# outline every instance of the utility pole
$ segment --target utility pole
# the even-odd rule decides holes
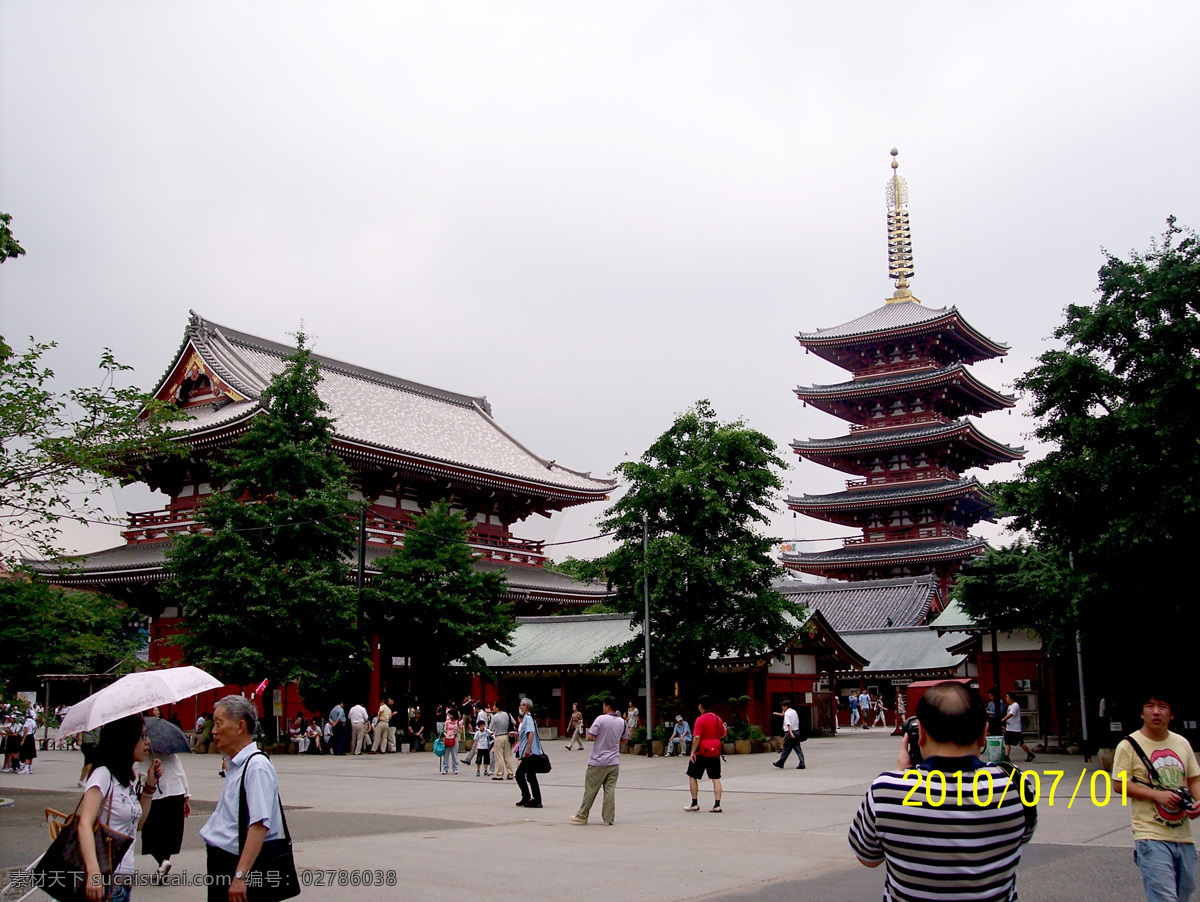
[[[653,729],[653,707],[651,669],[650,612],[649,595],[648,529],[648,513],[644,512],[643,516],[644,610],[644,654],[646,701],[646,741],[647,757],[653,757],[652,733]]]

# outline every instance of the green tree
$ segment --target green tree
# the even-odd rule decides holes
[[[652,665],[653,673],[678,679],[688,692],[698,686],[713,654],[754,654],[783,642],[789,629],[784,613],[792,607],[770,584],[784,572],[771,556],[778,539],[759,534],[783,482],[777,472],[784,466],[771,439],[741,422],[720,423],[706,400],[677,416],[675,423],[636,461],[623,462],[616,469],[629,486],[625,494],[607,511],[600,528],[615,531],[620,546],[603,559],[603,566],[616,593],[614,604],[629,615],[638,634],[608,652],[611,661],[630,664],[629,678],[642,670],[643,576],[649,568]],[[649,539],[645,563],[643,557],[643,516],[647,519]]]
[[[1073,561],[1076,582],[1073,607],[1063,608],[1064,629],[1077,624],[1097,649],[1120,648],[1127,642],[1132,605],[1144,605],[1156,624],[1172,629],[1196,624],[1190,593],[1179,591],[1181,564],[1195,552],[1200,501],[1200,244],[1195,233],[1178,228],[1172,216],[1161,241],[1152,241],[1150,251],[1122,259],[1108,253],[1099,273],[1099,300],[1091,306],[1071,305],[1054,335],[1064,346],[1045,352],[1016,385],[1030,396],[1037,425],[1033,434],[1051,447],[1043,458],[1026,465],[1017,479],[994,486],[1004,510],[1014,515],[1013,528],[1029,530],[1037,546]]]
[[[183,453],[172,439],[173,425],[181,416],[176,409],[130,387],[118,387],[118,382],[131,368],[118,363],[107,348],[99,360],[102,377],[98,385],[61,393],[53,388],[54,373],[41,359],[55,344],[34,342],[23,352],[14,351],[0,340],[0,553],[5,556],[54,557],[58,552],[58,538],[62,521],[113,520],[98,505],[99,498],[114,477],[125,483],[139,479],[138,462]]]
[[[260,397],[263,411],[213,475],[217,490],[199,511],[198,520],[212,532],[178,538],[168,554],[169,579],[163,592],[183,607],[189,628],[180,639],[191,662],[210,668],[229,681],[244,684],[267,678],[276,686],[295,680],[307,698],[321,698],[367,666],[348,562],[355,547],[358,504],[350,499],[349,471],[332,446],[332,422],[318,393],[320,370],[300,332],[296,350]]]
[[[0,609],[5,613],[0,619],[0,684],[6,692],[38,689],[38,675],[45,673],[101,673],[133,655],[138,643],[126,628],[127,609],[110,597],[89,592],[61,589],[14,577],[0,581]]]
[[[0,264],[9,259],[24,255],[25,251],[17,241],[11,232],[10,225],[12,218],[11,214],[0,213]]]
[[[441,699],[446,667],[455,660],[464,662],[474,671],[487,672],[477,651],[485,645],[497,650],[509,649],[516,624],[511,604],[504,597],[505,577],[499,572],[481,572],[475,568],[476,554],[467,542],[472,523],[444,501],[434,504],[415,520],[413,528],[406,532],[402,548],[382,562],[380,572],[365,593],[373,625],[387,646],[401,655],[411,657],[416,694],[423,700]]]
[[[1076,584],[1065,555],[1043,549],[1025,540],[1019,540],[1012,545],[989,550],[965,566],[953,588],[953,596],[976,622],[1003,632],[1031,630],[1037,633],[1049,652],[1061,650],[1074,639]]]

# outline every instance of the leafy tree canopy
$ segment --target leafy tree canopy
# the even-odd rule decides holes
[[[466,662],[474,671],[487,671],[477,651],[485,645],[501,651],[510,648],[516,624],[511,605],[504,597],[505,578],[501,572],[482,572],[475,567],[476,554],[467,542],[471,524],[465,515],[453,511],[445,500],[431,506],[405,535],[403,547],[381,563],[381,571],[366,592],[372,623],[388,646],[413,659],[412,670],[420,699],[441,698],[441,681],[447,665],[456,660]]]
[[[365,645],[360,632],[347,561],[355,548],[357,503],[350,499],[349,471],[334,449],[326,404],[319,398],[320,371],[302,333],[297,335],[297,350],[262,395],[263,412],[213,476],[217,490],[200,510],[198,518],[212,533],[180,537],[169,552],[169,579],[164,591],[184,608],[189,628],[181,638],[190,662],[211,668],[228,681],[246,684],[268,678],[276,685],[296,680],[306,698],[337,691],[340,682],[365,667]]]
[[[1033,435],[1052,446],[1046,457],[1026,465],[1017,479],[994,486],[1005,510],[1015,516],[1014,528],[1029,530],[1040,550],[1059,559],[1072,554],[1078,579],[1076,611],[1084,634],[1114,634],[1126,628],[1130,600],[1153,600],[1157,622],[1194,623],[1189,593],[1177,592],[1182,564],[1195,552],[1200,498],[1200,244],[1192,231],[1180,229],[1171,217],[1164,236],[1145,253],[1131,252],[1127,260],[1108,254],[1099,272],[1099,300],[1092,306],[1071,305],[1055,335],[1065,346],[1046,352],[1015,385],[1030,396],[1037,425]]]
[[[630,615],[635,629],[643,628],[643,574],[650,572],[652,670],[680,679],[691,690],[703,675],[712,654],[751,654],[780,644],[789,630],[784,614],[793,607],[770,585],[783,571],[771,556],[778,539],[759,534],[758,527],[767,522],[774,495],[784,486],[778,472],[784,466],[771,439],[741,422],[720,423],[708,401],[701,401],[677,418],[638,460],[625,462],[615,468],[629,486],[626,492],[607,512],[599,524],[604,531],[614,530],[620,546],[600,562],[616,591],[615,606]],[[637,671],[643,641],[640,635],[609,651],[612,660],[630,662]],[[648,551],[643,558],[643,516],[648,523]]]
[[[964,567],[954,587],[954,596],[977,623],[994,627],[997,631],[1034,630],[1049,650],[1058,650],[1073,641],[1077,584],[1064,555],[1021,540],[1009,546],[990,550]]]
[[[0,554],[9,556],[50,557],[57,555],[61,521],[113,520],[97,504],[100,494],[114,477],[128,483],[139,478],[135,461],[179,455],[183,452],[171,438],[172,424],[180,418],[177,410],[131,387],[118,387],[118,382],[130,368],[117,362],[111,351],[105,348],[100,360],[101,379],[98,385],[59,393],[53,387],[54,372],[41,359],[55,344],[33,342],[21,353],[0,341]]]
[[[24,255],[25,251],[12,234],[10,226],[12,218],[11,214],[0,213],[0,264],[9,259]]]
[[[0,581],[0,609],[5,613],[0,619],[0,683],[7,692],[39,688],[38,674],[46,673],[101,673],[133,655],[139,640],[126,628],[127,610],[111,597],[88,592],[61,589],[15,577]]]

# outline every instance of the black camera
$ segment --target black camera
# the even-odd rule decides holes
[[[1184,810],[1191,807],[1194,803],[1195,799],[1187,788],[1182,787],[1169,790],[1179,796],[1180,800],[1180,805],[1177,810]]]
[[[919,744],[920,727],[916,717],[912,716],[907,718],[903,726],[903,731],[907,737],[908,751],[913,768],[923,762],[923,756]]]

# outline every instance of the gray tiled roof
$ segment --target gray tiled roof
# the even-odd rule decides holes
[[[775,587],[790,600],[820,612],[837,632],[888,627],[889,623],[899,628],[922,624],[939,592],[933,575],[918,577],[850,582],[806,583],[786,579],[775,582]]]
[[[630,617],[625,614],[572,615],[518,618],[510,652],[506,653],[485,647],[479,652],[488,668],[505,668],[526,669],[567,667],[584,667],[596,659],[606,650],[641,635],[640,631],[632,631]],[[798,634],[816,615],[810,611],[802,617],[789,614],[787,618]],[[742,658],[724,656],[714,652],[711,658],[714,662],[746,660]],[[600,669],[609,669],[608,665],[600,665]],[[765,649],[763,654],[773,650]]]
[[[36,573],[57,582],[60,576],[64,582],[86,581],[90,583],[163,579],[166,551],[170,543],[165,541],[120,546],[89,554],[66,557],[55,561],[25,560],[25,564]],[[474,566],[481,572],[503,572],[506,578],[506,590],[508,595],[542,597],[575,597],[590,603],[604,600],[612,595],[605,585],[595,581],[588,583],[578,581],[568,575],[533,566],[479,559]],[[395,552],[391,549],[367,545],[366,568],[373,573],[378,572],[380,560]]]
[[[872,506],[876,504],[907,499],[918,499],[974,494],[987,497],[987,492],[973,475],[954,481],[934,480],[911,482],[894,485],[881,485],[820,495],[789,496],[786,503],[797,506],[854,506],[859,505]]]
[[[943,631],[977,629],[978,625],[965,611],[957,600],[952,600],[939,614],[930,625],[931,629]]]
[[[895,389],[932,380],[963,380],[980,392],[994,395],[1013,407],[1015,396],[998,392],[976,379],[969,369],[961,362],[947,367],[918,370],[857,379],[830,384],[818,384],[811,386],[797,386],[797,393],[811,396],[859,393],[864,394],[874,393],[880,389]]]
[[[422,460],[515,479],[547,487],[602,496],[615,487],[615,480],[597,479],[537,456],[498,426],[486,399],[450,392],[373,371],[315,354],[322,374],[320,396],[329,405],[337,436],[344,441],[412,456]],[[197,434],[253,415],[258,409],[258,398],[272,376],[280,372],[293,348],[206,321],[193,312],[180,354],[185,354],[189,343],[223,381],[250,400],[221,406],[198,405],[188,432]]]
[[[963,539],[947,538],[928,541],[863,543],[821,552],[806,552],[782,555],[782,560],[786,563],[809,565],[857,564],[873,561],[888,561],[915,558],[939,557],[950,559],[981,552],[987,548],[986,540],[975,538]]]
[[[847,643],[870,662],[863,670],[865,675],[897,673],[930,672],[949,672],[961,665],[969,655],[962,653],[951,653],[948,649],[972,637],[963,633],[946,633],[941,635],[925,627],[843,632],[843,637]]]
[[[583,666],[594,660],[608,648],[627,641],[635,635],[630,628],[630,617],[624,614],[596,614],[517,618],[517,627],[513,634],[510,654],[485,647],[479,652],[488,668],[531,668]]]
[[[797,451],[840,450],[892,445],[900,443],[940,438],[961,431],[981,444],[989,445],[999,449],[1001,454],[1017,459],[1024,455],[1024,449],[1010,446],[992,439],[978,430],[970,419],[964,418],[946,424],[940,423],[894,428],[863,430],[835,437],[793,441],[790,446]]]
[[[885,304],[851,321],[835,326],[799,334],[800,341],[846,338],[920,325],[941,319],[956,317],[970,331],[976,331],[965,322],[954,306],[946,308],[927,308],[915,299]],[[976,332],[985,341],[997,347],[1006,349],[1008,345],[993,341]]]

